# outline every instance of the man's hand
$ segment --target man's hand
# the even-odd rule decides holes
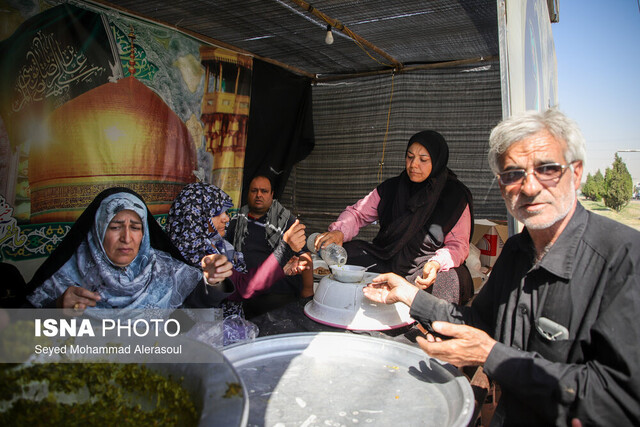
[[[87,307],[95,307],[97,302],[101,299],[100,295],[96,292],[92,292],[84,288],[76,286],[71,286],[65,290],[65,291],[56,301],[57,308],[68,309],[73,309],[72,316],[81,315]]]
[[[440,264],[436,261],[431,260],[424,265],[423,270],[422,277],[416,277],[415,283],[421,290],[425,290],[429,287],[435,282],[437,274],[441,268]]]
[[[314,295],[314,289],[313,266],[313,261],[311,257],[310,253],[305,253],[300,256],[300,262],[304,262],[306,267],[305,271],[302,272],[302,287],[300,295],[301,298],[305,298],[310,297]]]
[[[285,232],[283,236],[283,240],[287,243],[294,252],[299,252],[306,245],[306,241],[305,230],[306,226],[304,224],[300,223],[299,219],[296,219],[289,229]]]
[[[287,263],[283,268],[284,274],[288,276],[292,276],[298,274],[297,272],[299,257],[297,256],[292,256]]]
[[[211,255],[207,255],[201,259],[201,266],[203,270],[205,280],[208,284],[213,285],[221,282],[226,278],[232,275],[233,266],[226,256],[219,254],[213,254]]]
[[[438,321],[434,321],[432,325],[433,330],[438,333],[452,338],[444,341],[429,334],[426,339],[421,337],[417,337],[417,341],[421,348],[429,355],[458,367],[465,366],[478,366],[484,364],[496,341],[482,330],[465,325],[461,325]]]
[[[397,302],[402,302],[410,307],[419,289],[405,280],[405,279],[393,273],[385,273],[374,278],[368,285],[363,288],[364,295],[369,299],[375,302],[387,304],[391,304]]]
[[[343,245],[344,235],[341,231],[336,230],[334,231],[327,232],[318,235],[314,243],[316,252],[332,243],[336,243],[339,247]]]
[[[299,257],[294,255],[287,263],[283,268],[285,275],[291,276],[295,275],[300,274],[304,271],[310,269],[310,262],[308,258],[303,256],[304,254]]]
[[[306,253],[301,254],[298,261],[299,272],[301,273],[304,271],[313,269],[313,261],[311,257],[310,253],[306,252]]]

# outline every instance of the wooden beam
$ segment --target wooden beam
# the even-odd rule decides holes
[[[288,0],[299,6],[306,11],[321,19],[325,22],[352,39],[358,44],[363,45],[382,57],[392,63],[387,65],[395,69],[401,69],[404,65],[389,54],[355,33],[339,21],[330,17],[303,0]]]
[[[314,79],[314,82],[319,83],[337,81],[360,77],[373,76],[387,74],[397,73],[397,74],[415,71],[450,67],[480,63],[490,61],[497,60],[499,56],[491,56],[487,57],[480,57],[467,59],[424,64],[418,64],[404,67],[397,70],[393,69],[389,69],[347,74],[331,75],[324,77],[318,77]]]

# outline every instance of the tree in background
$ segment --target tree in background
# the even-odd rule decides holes
[[[599,169],[598,169],[596,173],[593,178],[597,192],[597,201],[601,200],[604,196],[605,192],[605,179],[603,175]]]
[[[604,182],[605,191],[603,195],[604,201],[606,206],[618,212],[627,205],[631,198],[633,193],[633,185],[632,178],[625,164],[619,156],[615,153],[615,159],[611,168],[607,168],[605,173]]]
[[[593,177],[588,172],[586,180],[581,189],[583,196],[590,200],[597,200],[595,197],[596,195]]]
[[[582,194],[588,199],[594,201],[600,201],[604,194],[604,178],[602,174],[599,169],[593,177],[589,172],[586,181],[582,188]]]

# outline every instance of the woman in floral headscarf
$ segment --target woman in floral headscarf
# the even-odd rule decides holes
[[[36,307],[55,307],[82,310],[89,307],[126,309],[175,308],[186,305],[193,299],[198,306],[219,306],[224,298],[234,290],[230,286],[205,286],[202,271],[187,264],[180,253],[173,245],[159,226],[138,194],[126,188],[111,188],[100,193],[77,220],[63,241],[37,271],[30,283],[28,301]],[[210,277],[212,272],[212,263],[205,263],[205,276]],[[208,281],[210,285],[223,279]]]
[[[198,267],[201,257],[210,254],[223,254],[234,264],[232,274],[229,280],[235,285],[235,290],[228,298],[225,307],[225,316],[242,313],[239,302],[267,289],[284,275],[301,271],[308,267],[298,264],[294,253],[301,250],[306,242],[304,230],[305,226],[297,221],[284,235],[282,241],[273,252],[259,267],[247,271],[242,254],[234,250],[233,245],[224,239],[226,225],[230,220],[226,212],[233,204],[231,198],[215,185],[199,182],[186,185],[172,204],[168,217],[167,232],[175,245],[189,262]]]

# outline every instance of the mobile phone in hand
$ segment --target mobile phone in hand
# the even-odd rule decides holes
[[[423,327],[420,329],[424,329],[423,333],[427,333],[432,335],[433,336],[442,340],[447,340],[452,338],[453,337],[443,335],[435,331],[432,326],[431,321],[427,322],[421,323],[418,324]]]

